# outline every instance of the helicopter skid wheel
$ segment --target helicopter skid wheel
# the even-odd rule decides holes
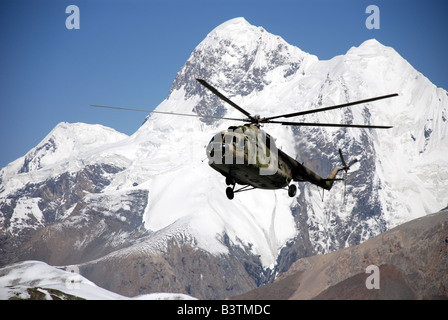
[[[290,197],[294,197],[295,196],[297,192],[297,188],[296,185],[292,184],[293,185],[289,185],[288,190],[288,194]]]
[[[235,183],[234,179],[230,176],[226,176],[226,177],[225,181],[228,186],[232,185],[236,184]]]
[[[234,198],[234,191],[232,187],[227,187],[226,190],[226,194],[228,199],[231,200]]]

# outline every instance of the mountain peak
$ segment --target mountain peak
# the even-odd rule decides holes
[[[372,39],[365,40],[360,46],[360,47],[363,46],[383,46],[379,41],[374,38],[370,38]]]
[[[279,36],[270,33],[261,27],[252,26],[245,18],[239,17],[227,21],[214,28],[195,49],[176,77],[170,92],[170,97],[173,92],[182,88],[185,92],[185,99],[196,95],[199,101],[193,111],[203,114],[217,116],[224,116],[226,112],[225,106],[218,98],[209,96],[200,85],[196,83],[195,78],[203,78],[230,96],[246,96],[255,91],[260,91],[272,82],[269,74],[275,70],[286,78],[294,74],[302,65],[302,61],[309,55],[289,44]],[[210,105],[216,106],[214,110],[210,110]]]
[[[245,18],[241,17],[237,17],[229,20],[219,25],[211,31],[209,35],[215,36],[218,35],[219,37],[226,38],[230,37],[231,38],[235,38],[235,36],[240,36],[244,35],[246,36],[251,33],[259,36],[259,34],[265,31],[264,28],[255,26],[248,22]]]
[[[244,17],[238,17],[229,20],[216,27],[213,31],[233,30],[238,29],[245,29],[253,27]]]
[[[261,27],[257,27],[249,23],[246,19],[242,17],[238,17],[227,21],[221,24],[212,30],[204,40],[203,43],[208,46],[214,46],[218,42],[226,41],[226,42],[230,41],[234,45],[240,47],[245,46],[243,47],[254,48],[259,44],[262,34],[265,30]]]
[[[7,180],[18,173],[27,173],[39,170],[45,167],[50,166],[79,157],[82,153],[93,150],[98,147],[102,146],[125,139],[127,135],[116,131],[116,130],[96,124],[74,123],[61,122],[55,126],[53,130],[35,147],[30,150],[26,155],[14,161],[0,171],[0,181]]]
[[[360,54],[364,56],[368,55],[369,56],[377,56],[390,55],[394,52],[396,55],[396,51],[392,48],[384,45],[377,40],[373,38],[371,39],[366,40],[357,47],[353,47],[348,50],[347,54],[352,53],[354,53],[358,55]]]

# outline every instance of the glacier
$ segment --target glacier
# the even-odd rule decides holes
[[[289,44],[283,39],[249,23],[243,18],[236,18],[219,25],[197,46],[177,75],[168,96],[155,110],[161,111],[241,118],[238,111],[226,105],[199,85],[194,78],[204,78],[221,92],[253,114],[269,116],[334,105],[396,92],[398,97],[343,109],[303,116],[294,120],[322,122],[394,125],[391,130],[370,130],[346,128],[294,127],[267,124],[262,128],[275,138],[278,147],[322,176],[327,176],[333,167],[340,166],[338,148],[349,158],[355,157],[360,160],[348,173],[347,185],[338,182],[323,198],[320,190],[307,183],[299,183],[297,197],[289,198],[285,190],[256,190],[238,194],[232,202],[226,198],[224,178],[207,165],[205,151],[206,144],[217,132],[232,125],[231,121],[150,114],[135,133],[128,136],[101,125],[61,123],[33,149],[0,171],[0,235],[16,237],[40,228],[64,230],[71,226],[80,228],[95,215],[126,226],[127,230],[115,231],[107,237],[101,234],[111,231],[102,221],[88,239],[76,239],[76,251],[90,246],[94,237],[104,236],[110,243],[105,252],[88,256],[96,262],[113,257],[127,257],[136,252],[167,253],[171,241],[188,245],[216,256],[230,255],[233,247],[238,247],[259,258],[262,268],[272,270],[274,275],[286,270],[291,261],[303,256],[327,252],[358,244],[397,225],[444,208],[448,202],[448,143],[447,139],[448,91],[436,87],[392,48],[371,39],[329,60],[322,60]],[[88,263],[88,258],[69,263]]]

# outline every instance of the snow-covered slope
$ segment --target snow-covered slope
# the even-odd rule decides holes
[[[131,299],[140,300],[193,300],[194,298],[183,294],[161,293],[147,294],[130,298],[109,291],[99,287],[92,282],[78,274],[76,266],[62,267],[53,267],[43,262],[37,261],[25,261],[19,263],[10,265],[0,269],[0,300],[18,299],[49,300],[69,300],[76,299],[99,300],[127,300]]]
[[[235,18],[217,27],[199,44],[176,76],[169,96],[156,109],[160,111],[206,114],[216,116],[241,117],[238,111],[226,105],[196,82],[195,78],[202,77],[251,113],[269,116],[332,105],[397,92],[399,97],[328,112],[308,115],[294,120],[394,125],[391,130],[373,130],[276,126],[268,123],[263,129],[275,137],[280,148],[324,177],[340,164],[337,149],[341,147],[347,158],[356,157],[360,160],[349,172],[345,198],[343,182],[338,184],[323,199],[316,186],[300,182],[297,197],[289,198],[285,190],[270,191],[256,190],[239,194],[231,202],[226,198],[224,178],[210,168],[205,160],[205,147],[214,134],[234,123],[227,121],[151,114],[137,131],[129,137],[98,125],[60,123],[36,148],[0,171],[0,232],[6,236],[28,235],[20,244],[35,241],[30,252],[42,252],[43,241],[73,229],[73,244],[68,239],[62,244],[78,253],[70,256],[54,254],[51,259],[82,263],[129,257],[142,252],[168,254],[172,243],[187,244],[217,257],[228,255],[239,247],[248,255],[260,258],[260,270],[283,271],[298,257],[326,252],[359,243],[408,220],[440,210],[448,204],[448,159],[447,123],[448,115],[448,96],[445,90],[437,88],[394,50],[372,39],[348,50],[346,54],[322,61],[241,18]],[[9,255],[19,245],[9,242],[3,245]],[[30,240],[37,230],[42,233],[39,239]]]

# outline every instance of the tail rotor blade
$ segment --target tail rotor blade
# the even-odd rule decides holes
[[[339,148],[338,152],[339,151],[340,158],[343,165],[344,170],[347,171],[347,165],[342,154],[342,150]]]
[[[354,164],[358,162],[358,159],[354,158],[356,159],[351,160],[348,164],[348,168],[349,168]]]
[[[343,167],[339,169],[341,170],[344,169],[344,178],[343,176],[344,184],[344,202],[345,200],[346,189],[347,173],[351,166],[357,162],[358,162],[358,158],[357,160],[356,158],[352,160],[347,164],[342,154],[342,150],[339,148],[338,150],[342,164],[343,164]]]

